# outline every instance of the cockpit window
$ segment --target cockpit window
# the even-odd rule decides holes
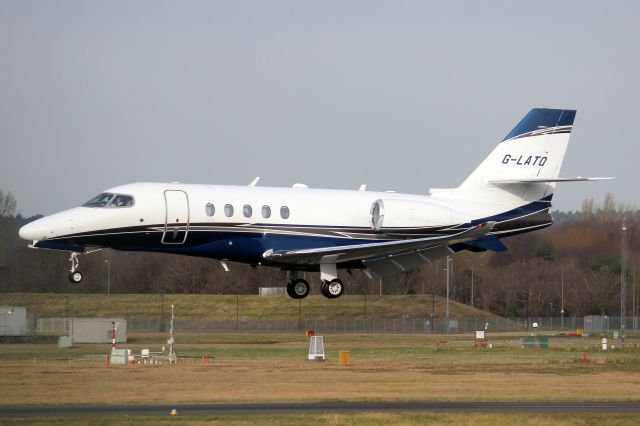
[[[110,202],[109,207],[129,207],[133,206],[134,202],[134,200],[132,196],[128,195],[125,195],[119,194],[114,197],[114,199]]]
[[[85,207],[103,207],[107,206],[114,196],[114,194],[108,193],[101,193],[90,200],[84,204],[82,205]]]
[[[105,193],[101,193],[84,204],[82,205],[85,207],[126,207],[130,207],[134,205],[134,198],[130,195],[121,194]]]

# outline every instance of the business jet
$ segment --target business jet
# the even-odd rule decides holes
[[[610,178],[558,177],[576,114],[574,110],[536,108],[530,111],[457,189],[431,189],[429,195],[367,191],[364,185],[358,190],[313,189],[301,184],[288,188],[259,187],[256,180],[247,186],[225,186],[170,183],[135,183],[111,188],[92,198],[81,206],[42,218],[23,226],[19,231],[20,237],[31,242],[30,247],[71,251],[69,280],[75,284],[82,280],[78,256],[103,248],[119,250],[171,253],[217,259],[227,269],[226,261],[282,268],[287,271],[287,294],[299,300],[310,293],[310,283],[297,275],[302,271],[320,272],[321,293],[329,299],[343,295],[344,285],[337,270],[361,269],[371,278],[370,271],[379,276],[413,272],[425,265],[460,251],[504,251],[503,238],[548,227],[553,223],[549,211],[555,187],[558,182],[600,180]]]

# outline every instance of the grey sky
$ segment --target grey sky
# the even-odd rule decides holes
[[[637,160],[639,153],[635,125],[640,109],[640,2],[538,1],[534,2],[316,1],[97,2],[0,0],[0,189],[13,192],[23,215],[46,214],[78,205],[109,186],[138,181],[175,181],[197,183],[246,184],[259,175],[262,185],[287,186],[300,181],[314,187],[355,188],[366,182],[370,189],[425,193],[429,187],[456,187],[533,106],[578,108],[574,131],[561,175],[616,175],[612,182],[566,184],[558,188],[553,206],[563,210],[578,210],[584,197],[601,198],[610,191],[618,201],[637,206]]]

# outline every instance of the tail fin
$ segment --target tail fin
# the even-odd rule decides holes
[[[543,199],[550,202],[556,183],[563,179],[558,177],[569,139],[576,113],[576,110],[550,109],[537,108],[531,110],[461,185],[454,189],[432,189],[431,194],[436,197],[451,198],[462,198],[483,201],[498,204],[515,206]]]

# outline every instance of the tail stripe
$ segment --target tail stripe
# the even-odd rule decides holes
[[[523,137],[533,132],[540,131],[547,131],[552,129],[565,128],[569,130],[564,129],[560,132],[554,132],[558,133],[570,132],[572,126],[577,112],[574,110],[550,109],[536,108],[530,111],[516,126],[503,140],[504,141],[519,137]]]
[[[540,129],[529,132],[515,136],[509,139],[510,140],[515,139],[532,136],[547,135],[551,134],[566,133],[571,133],[572,126],[568,125],[569,126],[560,126]]]

